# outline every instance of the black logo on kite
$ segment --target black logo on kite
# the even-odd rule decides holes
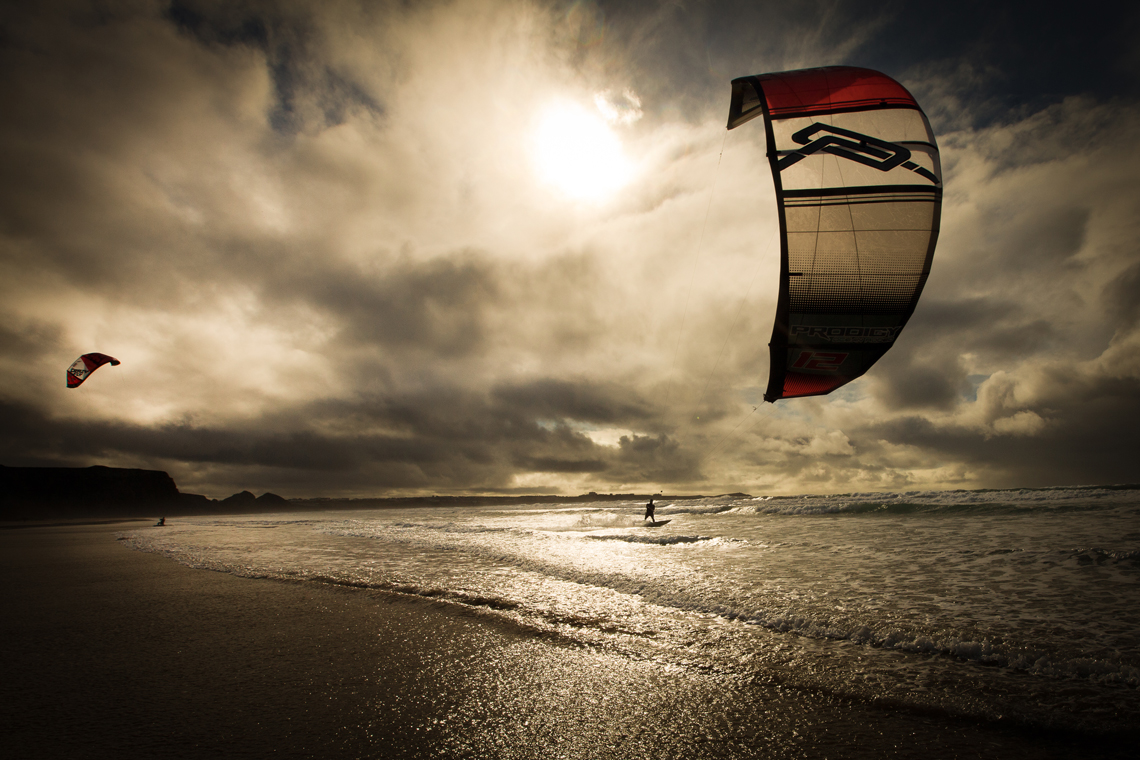
[[[787,153],[777,161],[777,168],[781,171],[812,154],[821,151],[848,159],[884,172],[890,171],[900,165],[937,184],[938,180],[933,173],[909,160],[912,152],[902,146],[852,131],[816,122],[792,135],[792,140],[805,147]],[[813,141],[812,137],[821,132],[827,133]]]

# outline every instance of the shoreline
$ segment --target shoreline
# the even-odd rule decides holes
[[[244,578],[186,567],[164,557],[131,550],[115,541],[115,533],[138,526],[138,521],[38,525],[0,531],[0,557],[6,618],[0,626],[0,642],[6,654],[0,690],[5,706],[0,726],[15,757],[190,757],[228,755],[299,757],[449,757],[844,758],[997,756],[1005,758],[1128,757],[1131,743],[1084,736],[1059,736],[906,712],[783,687],[764,685],[568,645],[517,627],[492,613],[382,591]]]

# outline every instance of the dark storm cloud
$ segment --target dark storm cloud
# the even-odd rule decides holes
[[[930,75],[938,74],[940,98],[921,98],[940,132],[952,124],[980,126],[1030,113],[1074,95],[1086,94],[1107,100],[1132,94],[1140,84],[1140,59],[1132,53],[1140,33],[1140,8],[1122,5],[1106,15],[1079,6],[1057,7],[1044,12],[1036,2],[961,2],[943,5],[893,1],[869,4],[855,0],[841,1],[688,3],[648,0],[641,2],[598,2],[597,7],[607,23],[605,44],[628,53],[605,57],[628,65],[631,78],[650,80],[646,91],[656,94],[655,102],[687,103],[689,114],[721,102],[730,78],[769,71],[839,64],[863,66],[885,71],[915,84],[921,97],[934,85]],[[957,102],[955,111],[941,110],[947,97]]]
[[[613,53],[602,58],[608,65],[607,76],[623,74],[640,85],[653,113],[663,108],[676,109],[689,118],[698,118],[711,107],[727,112],[722,103],[728,95],[728,81],[737,76],[840,62],[812,60],[825,49],[833,59],[850,52],[881,23],[878,15],[867,16],[852,4],[823,0],[795,3],[773,1],[716,3],[646,2],[602,2],[597,5],[607,25],[602,45]]]
[[[1003,298],[981,297],[949,301],[928,299],[923,302],[921,316],[908,326],[900,350],[891,352],[876,365],[874,392],[888,406],[901,409],[927,408],[949,410],[966,401],[974,391],[968,377],[969,371],[960,356],[968,353],[1003,364],[1047,353],[1055,344],[1057,337],[1053,325],[1033,312],[1024,310],[1018,302]]]
[[[1106,285],[1104,291],[1104,299],[1116,321],[1124,328],[1135,328],[1140,320],[1140,261],[1128,268],[1115,279]]]
[[[607,469],[606,463],[601,460],[562,460],[547,458],[525,456],[517,460],[516,464],[526,470],[541,472],[582,474],[587,473],[598,473]]]
[[[32,405],[0,401],[0,421],[7,433],[0,455],[8,465],[41,465],[56,461],[75,463],[110,457],[160,467],[176,462],[223,467],[245,467],[265,473],[262,487],[268,488],[287,471],[308,473],[308,482],[322,483],[324,493],[351,493],[360,488],[462,488],[505,489],[515,472],[606,474],[604,483],[658,479],[678,470],[693,476],[696,463],[666,436],[622,438],[619,448],[601,446],[564,424],[550,424],[552,415],[623,420],[630,412],[589,386],[546,380],[524,388],[500,388],[488,399],[457,388],[434,388],[397,395],[364,397],[352,400],[324,400],[214,427],[186,421],[149,426],[113,421],[58,419]],[[320,429],[331,419],[339,430]]]
[[[1026,310],[1020,302],[996,293],[992,296],[944,300],[929,296],[923,300],[920,315],[909,324],[897,349],[887,354],[876,366],[872,385],[874,394],[888,407],[900,409],[928,408],[948,411],[971,400],[975,387],[968,376],[972,373],[962,357],[965,353],[1004,367],[1034,356],[1047,356],[1061,338],[1051,323],[1034,310]]]
[[[234,5],[228,7],[215,4],[210,8],[210,15],[200,11],[193,2],[170,2],[163,15],[174,23],[179,30],[192,35],[202,43],[228,45],[249,45],[266,50],[270,45],[269,21],[255,13],[251,8]]]
[[[214,124],[199,131],[189,125],[202,123],[203,110],[219,106],[227,118],[240,118],[250,81],[226,76],[230,67],[249,60],[248,54],[207,55],[182,41],[157,19],[124,14],[129,20],[112,19],[92,28],[66,23],[67,13],[50,9],[24,26],[13,25],[13,43],[3,50],[3,98],[14,106],[0,123],[5,170],[0,196],[3,209],[3,229],[11,244],[5,247],[5,259],[42,279],[54,276],[83,288],[136,297],[157,290],[169,292],[159,271],[179,268],[186,246],[178,239],[179,227],[153,213],[163,204],[146,167],[146,158],[187,151],[188,145],[222,136]],[[217,85],[208,93],[196,87],[204,78]]]
[[[265,54],[273,82],[275,98],[268,121],[276,131],[288,135],[307,130],[318,130],[343,123],[352,112],[359,110],[382,116],[384,108],[351,74],[323,63],[313,49],[311,30],[315,24],[313,9],[302,5],[205,3],[171,2],[164,14],[179,30],[205,45],[246,46],[257,48]]]
[[[884,366],[880,375],[880,397],[890,407],[898,409],[928,408],[945,409],[953,408],[961,398],[964,390],[965,372],[959,364],[956,357],[947,357],[940,363],[920,364],[913,361],[902,367]]]
[[[954,342],[963,352],[972,351],[1014,359],[1049,349],[1055,331],[1051,323],[1043,319],[1035,312],[1024,309],[1020,303],[1005,297],[996,295],[992,297],[961,298],[951,301],[927,299],[923,302],[921,318],[907,328],[907,341],[916,355],[924,356],[942,352],[941,342]],[[892,354],[883,362],[889,365]],[[928,350],[927,345],[935,347]]]
[[[360,271],[332,270],[317,280],[294,281],[290,283],[294,292],[304,288],[303,297],[338,317],[350,332],[349,340],[373,342],[386,347],[404,347],[447,356],[482,351],[486,332],[482,312],[496,298],[495,274],[486,262],[471,255],[452,258],[443,258],[420,264],[404,260],[363,277]]]
[[[643,424],[652,417],[652,410],[627,387],[611,383],[599,384],[568,380],[542,379],[525,383],[514,383],[497,387],[493,391],[493,397],[501,404],[535,419],[571,419],[594,423],[630,425]]]
[[[943,92],[957,105],[957,111],[941,110],[938,102],[933,105],[935,127],[942,130],[954,125],[983,126],[1021,118],[1074,95],[1089,95],[1107,101],[1133,93],[1140,82],[1140,68],[1127,57],[1140,30],[1140,15],[1135,7],[1119,7],[1109,23],[1104,15],[1076,6],[1058,7],[1045,15],[1034,2],[1001,3],[967,2],[952,6],[919,7],[909,3],[891,4],[890,20],[881,33],[885,44],[865,49],[870,65],[909,72],[921,86],[925,72],[937,71],[957,84]]]
[[[23,319],[18,315],[0,312],[0,356],[16,361],[25,362],[33,361],[47,349],[54,349],[60,345],[62,336],[60,328],[57,324],[33,319]]]
[[[494,352],[488,341],[498,339],[500,352],[573,350],[594,342],[613,317],[605,314],[604,296],[609,293],[591,256],[577,253],[556,254],[540,262],[506,264],[491,252],[462,250],[420,260],[409,254],[378,251],[364,262],[337,262],[311,251],[283,250],[272,243],[248,249],[233,267],[244,283],[255,284],[266,307],[286,309],[303,303],[337,325],[337,343],[348,351],[356,347],[374,353],[430,355],[440,362]],[[632,391],[611,381],[603,394],[592,388],[554,381],[542,388],[528,382],[498,386],[492,393],[501,400],[514,393],[518,404],[535,404],[534,414],[566,415],[587,421],[600,421],[633,416]]]
[[[701,478],[698,456],[694,452],[688,451],[677,441],[665,435],[649,436],[636,436],[622,437],[619,442],[620,451],[616,465],[623,475],[622,480],[629,482],[698,482]]]
[[[1085,398],[1038,435],[1027,437],[979,437],[969,428],[948,429],[934,425],[929,420],[914,416],[902,417],[885,424],[876,424],[855,433],[873,436],[933,452],[943,462],[965,463],[977,473],[986,473],[986,480],[996,487],[1014,487],[1028,483],[1086,483],[1090,473],[1095,473],[1100,483],[1136,483],[1140,448],[1134,425],[1140,414],[1140,383],[1130,380],[1104,383],[1095,388],[1080,388]]]

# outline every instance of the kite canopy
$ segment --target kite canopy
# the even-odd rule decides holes
[[[770,345],[771,367],[765,401],[826,394],[863,375],[893,344],[913,312],[929,274],[939,228],[942,194],[941,169],[936,141],[925,115],[907,89],[883,73],[854,67],[827,67],[738,78],[733,81],[728,130],[763,115],[767,136],[767,152],[775,183],[781,241],[781,266],[776,318]]]
[[[108,363],[114,366],[120,364],[119,360],[101,353],[89,353],[80,356],[67,370],[67,388],[75,388],[82,384],[87,378],[92,373],[98,368]]]

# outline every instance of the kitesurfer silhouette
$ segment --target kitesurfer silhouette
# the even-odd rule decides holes
[[[654,514],[655,512],[654,497],[651,496],[649,501],[646,506],[646,511],[643,520],[648,518],[655,524],[656,522]]]

